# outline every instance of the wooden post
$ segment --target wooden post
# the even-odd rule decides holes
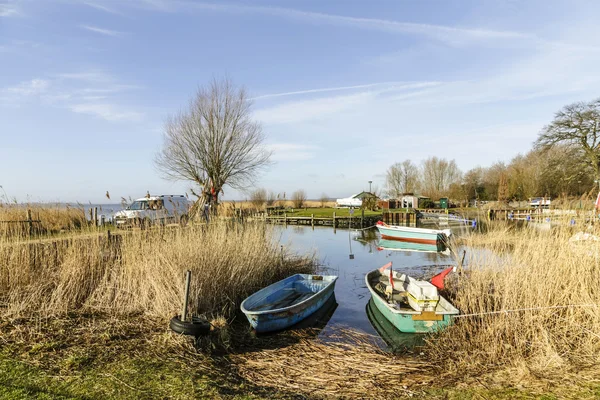
[[[287,227],[287,213],[284,213],[284,222]]]
[[[334,210],[333,215],[333,225],[335,231],[336,225],[336,214]]]
[[[32,214],[31,209],[28,209],[27,212],[28,228],[28,232],[29,236],[32,236],[33,232],[33,227]]]
[[[361,211],[361,229],[365,228],[364,227],[363,224],[364,226],[364,208],[362,208]]]
[[[314,214],[311,214],[311,225],[314,229]]]
[[[184,300],[182,308],[182,312],[181,316],[180,321],[183,322],[186,320],[187,308],[189,298],[189,294],[191,275],[191,270],[187,270],[189,271],[186,271],[186,278],[184,290]]]

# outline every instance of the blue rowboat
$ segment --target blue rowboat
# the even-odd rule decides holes
[[[256,332],[270,332],[285,329],[299,322],[309,316],[322,307],[333,294],[337,276],[327,276],[303,274],[296,274],[273,284],[253,294],[242,302],[241,309]]]
[[[409,298],[410,294],[406,292],[407,282],[413,279],[403,274],[399,276],[396,272],[393,279],[394,283],[394,289],[390,291],[391,287],[389,275],[385,275],[378,268],[368,273],[365,277],[366,284],[371,294],[373,304],[386,319],[401,332],[410,333],[426,333],[438,331],[444,328],[452,323],[453,315],[459,314],[459,310],[456,308],[442,296],[438,296],[438,300],[434,310],[430,311],[416,311],[409,303]]]
[[[420,252],[435,253],[439,253],[449,255],[450,251],[447,247],[444,241],[439,241],[435,244],[425,244],[385,239],[380,239],[378,243],[378,250],[397,251]]]
[[[420,228],[404,226],[388,225],[380,221],[379,221],[376,226],[381,235],[382,239],[388,239],[416,243],[433,245],[437,245],[438,242],[447,242],[448,238],[452,233],[450,229],[441,230]]]

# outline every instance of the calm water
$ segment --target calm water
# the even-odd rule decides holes
[[[281,235],[281,243],[288,246],[297,253],[302,254],[314,252],[321,264],[321,273],[339,276],[336,284],[335,293],[338,305],[327,326],[339,325],[351,327],[370,334],[378,335],[367,317],[365,309],[371,295],[365,285],[364,277],[366,273],[391,261],[394,268],[414,277],[428,278],[443,270],[444,266],[456,264],[454,258],[448,254],[405,251],[378,250],[379,238],[375,228],[365,231],[345,230],[319,227],[286,226],[277,226],[275,231]]]

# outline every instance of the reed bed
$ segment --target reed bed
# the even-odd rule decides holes
[[[40,235],[58,233],[62,231],[78,230],[88,226],[88,222],[86,218],[85,211],[82,207],[67,207],[59,205],[53,207],[49,206],[16,204],[0,202],[0,237],[25,237],[31,234]],[[29,223],[30,219],[36,222]]]
[[[429,358],[437,360],[441,369],[456,374],[475,373],[512,367],[525,367],[537,376],[551,378],[557,375],[597,366],[600,359],[600,242],[591,241],[576,243],[568,241],[577,230],[567,224],[546,232],[531,228],[515,229],[513,225],[494,224],[484,236],[475,234],[463,239],[465,244],[473,249],[468,256],[468,266],[464,274],[451,281],[449,295],[461,312],[461,317],[456,319],[456,324],[438,335],[430,338],[427,349]],[[599,233],[590,227],[592,233]]]
[[[230,317],[243,298],[250,293],[290,274],[313,271],[312,259],[283,253],[272,237],[271,230],[263,225],[251,225],[241,226],[216,223],[206,226],[140,231],[109,237],[105,234],[48,241],[23,241],[0,239],[0,315],[11,318],[34,315],[47,316],[65,315],[73,311],[100,312],[110,315],[125,315],[135,313],[165,319],[177,314],[182,306],[184,270],[192,270],[191,294],[192,310],[208,317],[224,316]]]

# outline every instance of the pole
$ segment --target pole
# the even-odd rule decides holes
[[[187,270],[186,273],[185,289],[184,294],[184,300],[182,308],[181,321],[181,322],[185,322],[187,313],[187,308],[189,297],[190,284],[191,276],[191,270]]]

